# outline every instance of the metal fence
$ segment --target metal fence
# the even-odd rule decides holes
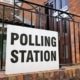
[[[48,4],[42,5],[37,4],[26,1],[23,2],[29,7],[24,8],[20,7],[21,6],[16,5],[15,1],[13,6],[8,5],[0,4],[0,71],[5,70],[5,66],[6,50],[6,40],[7,32],[6,34],[7,30],[7,24],[18,25],[26,27],[36,28],[48,30],[55,31],[57,31],[59,35],[59,59],[60,67],[63,66],[78,64],[80,63],[80,21],[79,23],[80,19],[80,16],[75,15],[64,11],[57,10],[52,8],[52,6]]]

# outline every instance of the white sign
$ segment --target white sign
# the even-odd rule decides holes
[[[58,33],[54,31],[43,30],[30,28],[11,25],[8,25],[7,28],[7,47],[6,62],[6,74],[10,74],[23,73],[32,72],[43,71],[50,70],[59,69],[59,60],[58,45]]]

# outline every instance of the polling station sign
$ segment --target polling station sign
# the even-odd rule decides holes
[[[11,25],[8,25],[7,28],[7,47],[6,51],[7,49],[6,53],[7,51],[6,56],[6,74],[10,74],[23,73],[33,72],[42,71],[50,70],[59,69],[59,54],[58,50],[59,52],[58,47],[58,33],[54,31],[51,31],[38,29],[23,27]]]

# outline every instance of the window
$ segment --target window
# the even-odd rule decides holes
[[[67,0],[55,0],[55,8],[57,9],[61,9],[65,7],[66,5],[67,7]]]
[[[68,9],[68,2],[67,1],[69,0],[48,0],[48,4],[52,6],[52,8],[64,11],[69,12]],[[58,17],[58,12],[56,10],[52,15],[56,17],[57,15]],[[68,17],[68,15],[66,14],[62,14],[59,16],[66,18],[64,17]]]
[[[56,9],[60,9],[60,0],[56,0],[55,3],[55,7]]]
[[[67,6],[67,0],[62,0],[62,8],[66,6]]]

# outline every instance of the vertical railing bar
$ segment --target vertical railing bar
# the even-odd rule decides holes
[[[79,62],[80,60],[80,30],[79,26],[80,28],[80,23],[78,21],[78,31],[79,43]]]
[[[60,62],[59,60],[60,64],[62,63],[61,59],[62,57],[62,53],[61,55],[62,51],[62,46],[60,38],[61,40],[62,38],[61,37],[63,33],[63,32],[62,28],[63,30],[62,25],[62,18],[60,21],[60,28],[59,39],[59,52],[60,56],[59,54]],[[61,68],[61,65],[60,66]]]
[[[52,18],[52,23],[53,27],[52,25],[54,31],[54,29],[53,18],[53,10],[51,10],[51,16],[52,14],[51,20]]]
[[[53,17],[54,19],[53,14],[54,11],[52,9],[52,22],[53,32],[54,30],[54,20]]]
[[[49,21],[48,20],[49,14],[46,13],[46,14],[42,16],[46,16],[45,21],[46,19],[46,29],[47,31],[49,27],[48,24]],[[45,7],[45,9],[46,9],[46,8]],[[42,14],[41,13],[41,15],[42,15]]]
[[[64,57],[65,49],[64,51],[65,47],[64,44],[65,46],[65,36],[64,27],[65,27],[63,23],[64,23],[64,19],[62,17],[62,22],[63,34],[63,43],[64,41],[63,48],[63,53],[64,65],[65,63],[65,55]]]
[[[40,13],[40,6],[39,8],[39,13],[38,11],[39,17],[39,28],[41,28],[40,25],[40,15],[43,15],[41,14]]]
[[[15,0],[14,1],[14,6],[13,10],[14,8],[13,13],[13,25],[15,22],[15,3],[16,5]]]
[[[70,20],[69,22],[69,44],[70,42],[69,46],[70,44],[69,50],[70,48],[70,53],[69,51],[70,54],[70,59],[71,57],[70,61],[71,59],[70,63],[72,63],[71,51],[71,39],[70,28]]]
[[[58,15],[58,19],[57,28],[58,33],[59,32],[59,28],[58,30],[59,26],[59,17]],[[59,16],[59,12],[58,10],[58,14]]]
[[[45,30],[49,30],[49,19],[50,15],[49,17],[50,13],[49,14],[50,9],[48,7],[47,9],[47,21],[48,25],[47,23],[47,29]],[[46,6],[49,7],[49,5]]]
[[[32,18],[33,20],[32,15],[32,11],[31,14],[31,28],[32,26],[32,20],[33,22]]]
[[[59,35],[60,33],[58,28],[60,27],[59,24],[59,10],[58,13],[58,18],[57,27],[56,31],[58,32],[58,44],[59,44]],[[58,46],[59,49],[58,49],[60,53],[60,50],[59,45]],[[58,66],[61,67],[60,65]],[[59,58],[60,59],[60,55]],[[60,60],[59,61],[60,64]]]
[[[22,24],[24,25],[24,9],[23,10],[23,15],[22,18],[23,16],[22,20],[23,18],[22,22],[23,22]]]
[[[55,17],[53,16],[53,31],[55,30],[54,26],[55,27],[54,21]],[[55,10],[53,10],[53,14],[54,14]]]
[[[53,19],[54,21],[53,17],[54,18],[52,13],[52,22],[53,32],[54,30],[54,26]],[[52,10],[52,12],[53,12],[53,11]]]
[[[73,25],[74,33],[74,42],[75,54],[75,65],[76,63],[76,47],[75,36],[75,21],[73,21]],[[74,16],[73,15],[73,17],[74,17]]]
[[[4,34],[4,20],[5,10],[5,6],[3,4],[3,13],[2,26],[2,43],[1,56],[1,70],[3,70],[3,46]]]
[[[49,7],[48,9],[48,13],[46,14],[47,16],[47,20],[45,21],[47,21],[46,25],[47,23],[46,27],[47,25],[47,30],[49,30],[49,26],[50,28],[49,23],[49,16],[50,18],[49,14],[50,16],[49,11]]]
[[[65,60],[64,61],[66,65],[66,40],[65,37],[66,39],[66,34],[65,29],[66,31],[66,27],[64,24],[64,53]],[[65,20],[66,21],[64,18],[64,22],[65,25]]]

